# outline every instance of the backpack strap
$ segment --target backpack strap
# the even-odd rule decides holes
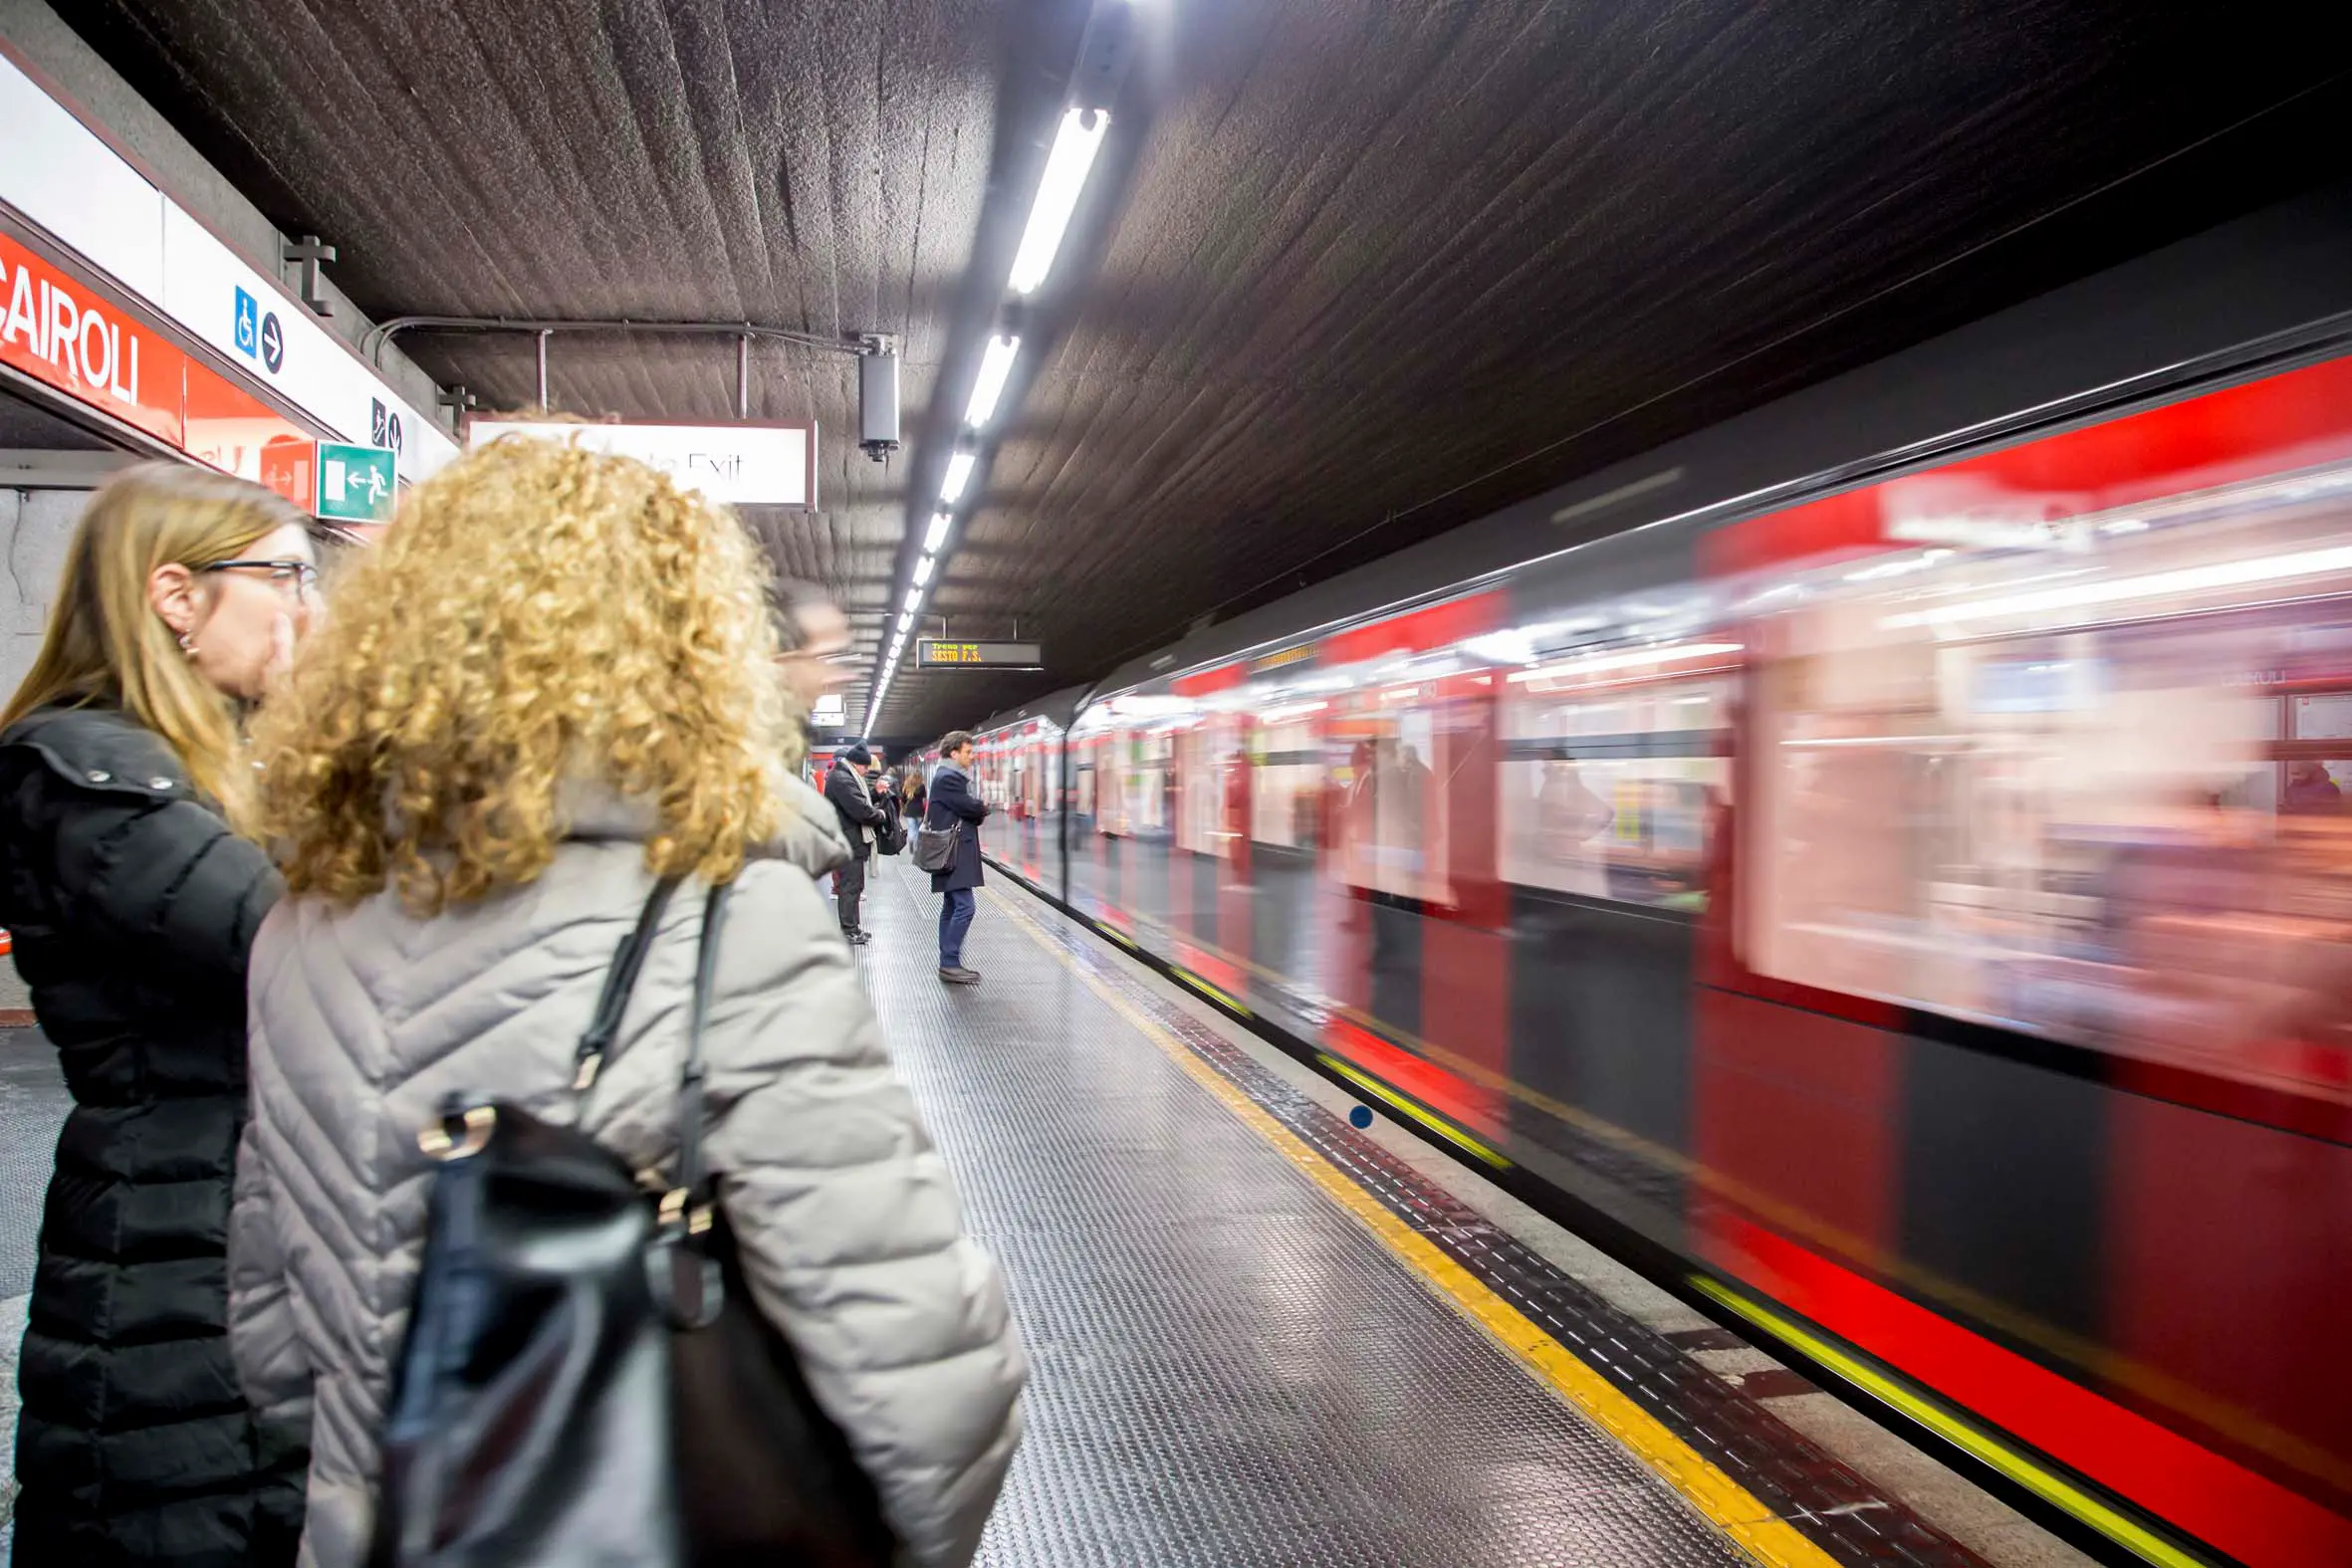
[[[721,884],[711,887],[706,897],[686,1045],[678,1095],[679,1134],[675,1189],[691,1201],[699,1201],[706,1177],[703,1155],[703,1111],[705,1096],[704,1034],[715,979],[726,906],[732,884]]]
[[[714,1198],[710,1191],[703,1153],[705,1096],[703,1042],[730,883],[712,887],[706,898],[686,1048],[678,1094],[678,1152],[674,1178],[657,1207],[658,1233],[647,1255],[654,1295],[675,1329],[688,1330],[708,1327],[719,1316],[726,1298],[722,1263],[713,1250]]]
[[[603,1058],[616,1040],[630,997],[667,905],[682,880],[674,875],[658,880],[648,895],[634,928],[617,948],[590,1023],[580,1039],[576,1052],[575,1091],[585,1092],[594,1083]]]

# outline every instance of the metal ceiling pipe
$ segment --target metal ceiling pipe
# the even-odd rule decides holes
[[[534,334],[582,333],[732,336],[782,342],[853,356],[869,351],[858,338],[843,338],[745,322],[672,322],[619,319],[572,320],[529,318],[412,315],[390,319],[362,335],[360,347],[378,369],[383,348],[404,333],[424,331],[432,332]]]
[[[550,409],[549,341],[553,333],[543,328],[537,335],[537,354],[536,359],[537,381],[537,408],[543,411]]]
[[[737,337],[737,407],[739,420],[749,421],[750,417],[750,358],[751,338],[748,334]]]

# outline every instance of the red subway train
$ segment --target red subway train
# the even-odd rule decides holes
[[[980,747],[990,856],[1483,1170],[1537,1199],[2112,1558],[2274,1567],[2352,1563],[2352,205],[2313,199],[2051,296],[1185,640],[1104,680],[990,721]]]

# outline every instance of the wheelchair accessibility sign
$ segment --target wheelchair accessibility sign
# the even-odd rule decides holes
[[[234,339],[236,348],[250,358],[259,358],[270,373],[275,375],[283,366],[286,344],[282,326],[275,312],[262,312],[254,296],[241,286],[234,289]]]

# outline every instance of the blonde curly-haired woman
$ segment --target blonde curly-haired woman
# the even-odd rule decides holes
[[[574,1056],[615,950],[662,875],[735,884],[707,1027],[705,1150],[758,1306],[782,1331],[875,1486],[906,1561],[948,1566],[971,1558],[1016,1442],[1024,1363],[995,1269],[965,1236],[951,1184],[887,1058],[856,970],[814,879],[845,856],[824,803],[796,779],[763,574],[739,525],[640,463],[512,437],[470,454],[410,493],[385,541],[341,582],[337,610],[256,732],[261,822],[290,886],[256,941],[251,984],[253,1104],[232,1230],[232,1342],[249,1396],[265,1412],[315,1411],[305,1564],[345,1568],[366,1558],[387,1386],[421,1259],[428,1180],[413,1137],[457,1088],[562,1123],[575,1119]],[[671,1153],[701,898],[670,902],[605,1067],[578,1102],[578,1125],[635,1169],[659,1168]]]

